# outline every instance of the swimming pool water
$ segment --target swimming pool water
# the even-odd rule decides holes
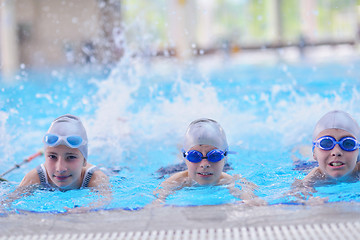
[[[138,59],[133,63],[128,59],[120,63],[109,72],[83,72],[72,69],[61,69],[38,73],[23,70],[14,84],[6,84],[3,80],[0,87],[0,168],[3,172],[42,147],[41,139],[53,119],[62,114],[69,113],[80,116],[88,130],[90,156],[88,161],[101,167],[110,176],[114,199],[105,209],[139,209],[154,201],[153,190],[163,181],[156,172],[159,168],[180,162],[181,139],[189,123],[200,116],[216,119],[225,129],[230,147],[236,154],[230,155],[228,161],[232,168],[228,174],[239,174],[258,185],[257,195],[271,204],[294,204],[295,199],[287,195],[294,178],[304,178],[306,171],[294,170],[293,155],[300,156],[292,149],[301,145],[310,146],[312,130],[317,120],[326,112],[333,109],[341,109],[352,114],[356,119],[360,119],[359,95],[360,75],[357,60],[322,63],[301,62],[294,64],[283,62],[251,65],[219,61],[204,65],[195,61],[185,65],[174,64],[170,61],[150,66]],[[64,212],[64,207],[85,206],[100,196],[85,189],[65,192],[37,190],[33,195],[17,200],[11,207],[11,211]],[[236,203],[236,199],[229,194],[226,188],[219,186],[207,188],[186,188],[169,197],[165,204],[184,206]],[[343,183],[319,188],[313,196],[328,197],[330,202],[343,201],[360,201],[357,191],[360,183]],[[11,183],[1,183],[0,190],[2,195],[13,190],[27,172],[44,161],[42,156],[7,175]],[[306,156],[299,159],[304,162],[312,160]]]

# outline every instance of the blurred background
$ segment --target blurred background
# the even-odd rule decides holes
[[[22,68],[33,69],[92,64],[107,66],[119,61],[122,57],[125,49],[136,49],[136,53],[146,57],[175,57],[179,59],[187,59],[209,54],[224,53],[231,55],[243,53],[247,51],[268,51],[289,48],[297,48],[299,57],[314,46],[337,46],[344,45],[356,48],[359,40],[360,30],[360,0],[217,0],[84,0],[1,0],[0,35],[1,51],[0,68],[3,75],[10,75]]]

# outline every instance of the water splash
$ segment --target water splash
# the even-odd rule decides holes
[[[294,171],[291,157],[293,148],[299,145],[309,145],[314,125],[321,116],[329,110],[342,109],[353,115],[356,119],[360,119],[358,75],[352,67],[350,73],[345,64],[301,65],[249,65],[230,62],[221,65],[216,58],[211,64],[208,58],[206,66],[194,61],[180,66],[176,61],[164,59],[155,61],[149,66],[147,61],[126,51],[123,59],[105,76],[84,76],[73,74],[67,75],[59,72],[52,76],[59,80],[40,87],[33,81],[25,81],[21,87],[4,89],[5,95],[0,95],[0,103],[5,103],[9,99],[9,104],[4,104],[0,113],[0,150],[4,157],[0,161],[0,165],[5,169],[13,165],[11,159],[20,159],[42,146],[41,138],[52,120],[60,114],[71,113],[79,115],[85,124],[89,137],[90,157],[89,161],[105,168],[116,178],[120,176],[126,178],[114,186],[115,194],[121,198],[126,198],[128,192],[132,192],[126,200],[128,207],[115,201],[111,206],[115,208],[140,207],[151,201],[152,190],[160,183],[152,176],[158,168],[180,161],[178,155],[184,133],[189,123],[197,118],[208,117],[217,120],[225,129],[231,149],[239,153],[228,158],[234,169],[229,174],[240,174],[261,186],[258,194],[270,202],[286,201],[282,197],[288,190],[294,178],[302,178],[305,173]],[[40,159],[9,175],[10,180],[18,182],[31,169],[44,160]],[[32,111],[28,106],[38,106],[39,112]],[[117,175],[110,171],[115,168],[121,172]],[[353,199],[358,199],[354,194],[347,194]],[[148,182],[150,187],[144,187]],[[90,97],[84,96],[90,93]]]
[[[3,163],[12,159],[13,159],[14,150],[11,146],[11,142],[13,141],[13,137],[8,133],[8,128],[9,124],[8,123],[9,113],[8,113],[4,111],[0,111],[0,156],[1,154],[0,161],[0,165],[2,169],[4,167]]]

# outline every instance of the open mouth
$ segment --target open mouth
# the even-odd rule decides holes
[[[344,163],[340,162],[331,162],[329,165],[333,167],[339,167],[344,165]]]
[[[209,176],[213,175],[213,173],[207,172],[198,172],[199,175],[204,176]]]

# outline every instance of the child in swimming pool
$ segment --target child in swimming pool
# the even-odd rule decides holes
[[[54,120],[43,139],[45,150],[45,163],[30,171],[23,179],[15,192],[18,193],[30,192],[39,186],[51,189],[57,189],[61,191],[91,187],[96,188],[104,193],[108,191],[109,180],[107,176],[93,165],[87,162],[88,154],[88,147],[86,130],[78,117],[69,114],[58,117]]]
[[[78,117],[68,114],[59,117],[53,121],[47,133],[44,137],[43,140],[45,147],[45,163],[32,170],[25,176],[20,184],[20,188],[31,185],[41,185],[47,187],[59,189],[60,191],[64,191],[86,187],[95,187],[108,185],[108,177],[93,165],[87,162],[88,154],[87,136],[86,131]]]
[[[186,187],[197,185],[226,185],[230,191],[230,193],[246,202],[257,198],[253,192],[257,187],[256,185],[239,176],[232,176],[224,172],[223,171],[228,152],[228,146],[225,133],[221,126],[214,120],[202,118],[194,121],[190,124],[186,132],[183,147],[183,156],[188,170],[176,173],[163,182],[154,193],[158,199],[157,202],[161,202],[165,201],[166,197],[176,190]],[[235,185],[237,184],[241,186],[241,190]],[[240,183],[235,182],[240,179]],[[253,203],[258,204],[261,202],[255,203],[255,200]]]
[[[314,192],[313,186],[341,182],[346,182],[359,181],[360,173],[359,152],[360,143],[358,141],[360,137],[360,128],[356,121],[346,112],[336,110],[334,111],[330,111],[321,118],[316,125],[313,134],[313,158],[318,162],[319,166],[314,168],[303,180],[295,181],[293,186],[297,188],[302,188],[302,192]]]

